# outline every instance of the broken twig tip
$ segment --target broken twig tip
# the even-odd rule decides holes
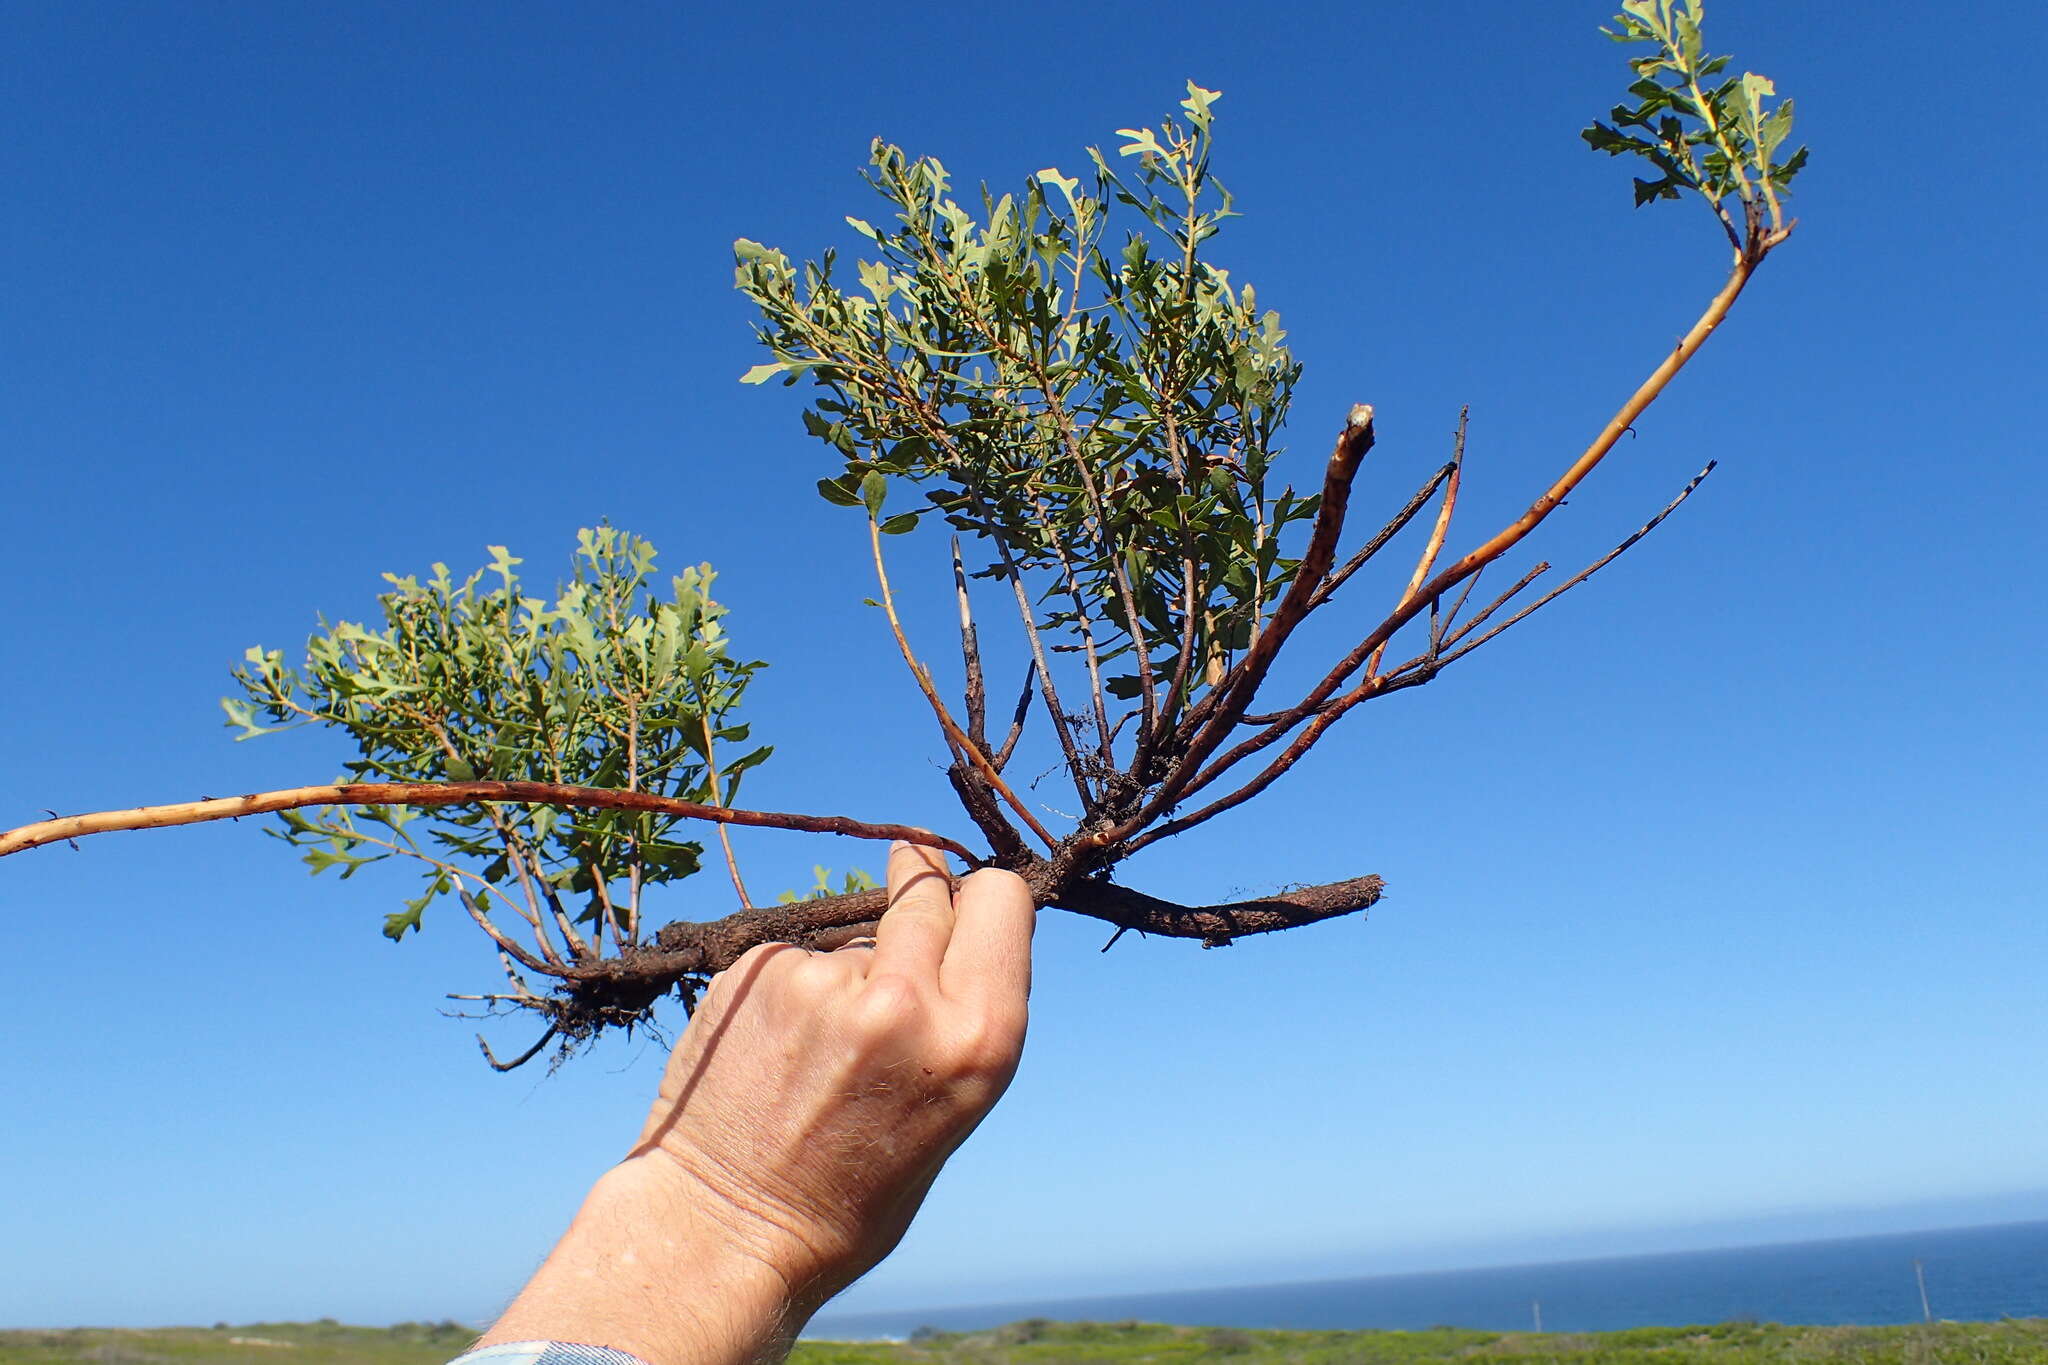
[[[1374,409],[1372,405],[1364,403],[1357,403],[1352,406],[1348,414],[1347,427],[1354,430],[1370,426],[1374,419]]]

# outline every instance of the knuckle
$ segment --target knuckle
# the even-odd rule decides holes
[[[950,1049],[952,1069],[965,1079],[986,1080],[1007,1075],[1015,1066],[1021,1052],[1023,1019],[1002,1011],[975,1015],[956,1030]]]
[[[924,1005],[922,995],[915,983],[905,976],[893,972],[867,977],[859,1000],[857,1022],[864,1031],[877,1035],[895,1034],[913,1025],[923,1013]]]
[[[849,978],[851,965],[846,959],[836,958],[830,954],[805,954],[791,954],[788,970],[789,982],[793,990],[808,1001],[816,1002],[838,991]]]
[[[705,990],[704,999],[706,1003],[719,1002],[761,976],[768,967],[779,949],[787,948],[786,944],[764,943],[749,948],[726,967],[712,975]]]
[[[755,945],[744,952],[725,972],[721,972],[714,980],[722,980],[730,976],[739,979],[745,979],[762,971],[770,961],[786,951],[791,946],[785,943],[769,942]]]

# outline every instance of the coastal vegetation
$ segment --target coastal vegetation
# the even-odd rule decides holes
[[[910,1342],[800,1342],[790,1359],[793,1365],[1061,1365],[1096,1361],[1111,1365],[1170,1365],[1213,1361],[1247,1365],[1489,1365],[1519,1362],[1547,1365],[1794,1365],[1803,1361],[1878,1365],[2035,1365],[2048,1359],[2048,1318],[2007,1319],[1999,1321],[1896,1326],[1804,1326],[1734,1321],[1710,1326],[1646,1327],[1599,1333],[1491,1332],[1445,1327],[1419,1331],[1290,1331],[1120,1323],[1055,1323],[1036,1318],[973,1334],[920,1331]],[[323,1323],[152,1329],[82,1329],[0,1332],[0,1365],[232,1365],[260,1361],[307,1365],[442,1365],[471,1340],[470,1329],[449,1323],[370,1328]]]

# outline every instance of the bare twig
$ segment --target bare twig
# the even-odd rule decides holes
[[[986,685],[978,645],[978,635],[973,619],[959,539],[956,534],[951,541],[952,565],[959,613],[964,675],[964,708],[966,716],[966,732],[970,740],[985,753],[988,747],[986,731]]]
[[[1679,493],[1666,507],[1604,556],[1491,630],[1443,657],[1439,663],[1446,665],[1486,643],[1573,588],[1584,582],[1651,532],[1686,500],[1717,466],[1717,461],[1710,461]]]
[[[1071,411],[1057,396],[1051,375],[1042,362],[1034,358],[1029,361],[1060,436],[1061,447],[1079,479],[1094,522],[1100,551],[1125,614],[1125,632],[1134,650],[1145,722],[1139,733],[1137,762],[1142,763],[1155,708],[1149,646],[1123,560],[1122,546],[1117,543],[1105,499],[1083,450]],[[1047,527],[1076,605],[1077,621],[1086,649],[1101,756],[1106,767],[1115,767],[1095,645],[1066,549]]]
[[[995,792],[1005,800],[1031,830],[1051,849],[1057,842],[1003,780],[988,758],[961,730],[940,698],[928,671],[912,651],[895,609],[893,595],[881,551],[879,524],[871,512],[869,519],[871,546],[885,615],[903,658],[949,741],[963,754]]]
[[[558,1027],[551,1023],[537,1041],[523,1053],[508,1061],[500,1061],[494,1054],[488,1043],[481,1034],[477,1034],[477,1042],[487,1062],[494,1070],[505,1072],[518,1068],[531,1060],[558,1035]]]
[[[1125,851],[1133,854],[1149,845],[1192,828],[1262,792],[1296,763],[1349,706],[1389,688],[1385,678],[1367,677],[1343,706],[1334,705],[1316,714],[1279,756],[1246,785],[1188,815],[1161,824],[1129,842]],[[1190,792],[1202,789],[1222,774],[1235,761],[1228,754],[1205,770],[1189,788]],[[1286,733],[1282,727],[1274,726],[1264,734]],[[1251,740],[1231,752],[1250,751]]]
[[[1398,512],[1391,518],[1342,566],[1330,575],[1317,590],[1311,606],[1320,606],[1413,520],[1441,484],[1448,479],[1456,466],[1448,462],[1437,470]]]
[[[496,927],[479,895],[458,885],[455,889],[457,897],[477,925],[499,948],[501,953],[536,971],[551,972],[562,965],[561,961],[553,952],[544,936],[538,939],[547,960],[538,960],[519,946]],[[495,890],[478,878],[486,892]]]
[[[1023,731],[1033,694],[1032,688],[1036,673],[1035,666],[1028,666],[1018,700],[1014,709],[1010,727],[1003,743],[991,760],[998,773],[1005,768]]]
[[[1444,571],[1423,590],[1423,599],[1436,597],[1517,544],[1548,517],[1599,463],[1720,325],[1767,252],[1783,241],[1790,231],[1790,224],[1761,241],[1753,253],[1738,261],[1724,285],[1677,345],[1630,396],[1584,452],[1522,516]]]
[[[601,938],[595,950],[575,928],[562,903],[555,887],[548,879],[539,854],[508,821],[498,821],[504,840],[508,864],[519,872],[521,880],[538,891],[549,907],[552,917],[571,953],[577,957],[599,955],[602,950]]]
[[[714,755],[714,741],[708,707],[699,710],[699,717],[711,795],[715,805],[725,805],[720,778]],[[717,831],[725,862],[742,909],[751,908],[752,904],[741,874],[727,828],[721,823]]]
[[[1083,767],[1048,663],[1041,633],[1017,561],[1002,536],[992,538],[1005,577],[1009,580],[1036,669],[1040,689],[1055,734],[1083,805],[1092,799],[1081,774]],[[915,391],[890,367],[880,395],[911,413],[936,449],[944,453],[957,471],[962,471],[962,484],[980,514],[993,519],[993,514],[972,479],[964,476],[971,463],[959,446],[950,427],[921,392]]]
[[[1430,648],[1432,652],[1441,648],[1444,635],[1452,628],[1470,596],[1483,576],[1484,567],[1467,579],[1449,609],[1443,613],[1440,619],[1435,615],[1436,607],[1432,605],[1432,627]]]
[[[1468,410],[1461,411],[1457,432],[1451,472],[1443,487],[1443,494],[1437,517],[1399,604],[1404,607],[1412,601],[1433,567],[1446,540],[1460,490]],[[1385,647],[1384,641],[1365,666],[1369,676],[1377,672]],[[1430,599],[1433,610],[1436,599]]]
[[[1058,564],[1063,585],[1074,612],[1074,623],[1079,636],[1088,677],[1096,735],[1096,750],[1104,772],[1115,767],[1100,668],[1100,652],[1094,635],[1093,622],[1067,549],[1046,514],[1041,501],[1035,495],[1032,502],[1036,523],[1052,548]],[[1075,775],[1085,781],[1090,773],[1083,771]],[[1094,798],[1090,796],[1084,804],[1091,805]],[[1099,779],[1094,790],[1100,794]]]
[[[1518,595],[1551,567],[1549,561],[1541,561],[1530,569],[1508,589],[1498,596],[1462,626],[1448,633],[1443,642],[1444,648],[1452,647],[1472,631],[1480,627],[1499,609]],[[1473,579],[1467,582],[1476,582],[1479,575],[1475,574]]]
[[[1369,404],[1354,405],[1327,464],[1321,496],[1307,546],[1288,589],[1256,643],[1184,721],[1180,732],[1190,737],[1190,750],[1199,764],[1204,739],[1223,733],[1246,708],[1272,661],[1296,624],[1308,614],[1315,592],[1328,575],[1346,515],[1351,485],[1363,460],[1374,444],[1374,411]],[[1215,717],[1227,714],[1231,719],[1220,726]]]

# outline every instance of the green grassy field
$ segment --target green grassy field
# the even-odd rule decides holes
[[[798,1365],[1039,1365],[1087,1362],[1158,1365],[1214,1360],[1241,1365],[1488,1365],[1504,1361],[1547,1365],[1658,1365],[1839,1362],[1875,1365],[2035,1365],[2048,1362],[2048,1318],[1986,1323],[1944,1323],[1929,1327],[1803,1327],[1742,1323],[1690,1328],[1645,1328],[1593,1334],[1492,1333],[1445,1328],[1418,1332],[1299,1332],[1169,1327],[1138,1323],[1060,1324],[1032,1320],[981,1333],[928,1335],[908,1344],[802,1342],[791,1359]],[[468,1343],[469,1330],[452,1324],[408,1324],[384,1330],[324,1323],[164,1329],[78,1329],[0,1332],[0,1365],[242,1365],[258,1361],[297,1365],[361,1362],[365,1365],[441,1365]]]

